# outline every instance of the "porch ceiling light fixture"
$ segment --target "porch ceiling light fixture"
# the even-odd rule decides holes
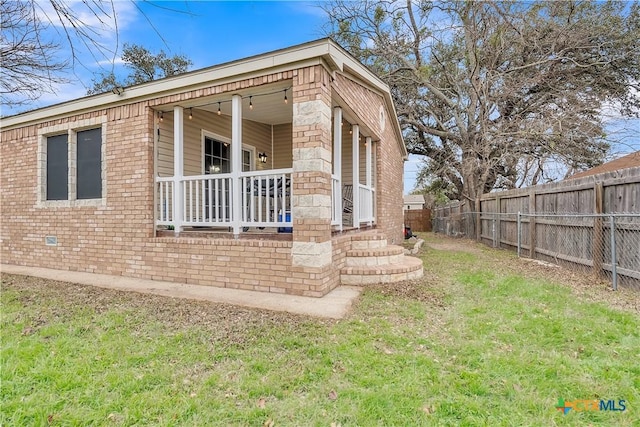
[[[193,118],[192,108],[189,108],[189,120],[192,120]]]
[[[160,111],[159,118],[160,122],[164,121],[163,120],[163,113],[164,112]]]
[[[119,96],[123,95],[124,91],[124,87],[120,86],[116,86],[112,88],[112,93]]]
[[[288,97],[287,92],[293,88],[290,86],[283,89],[282,88],[274,90],[269,92],[259,93],[255,93],[251,95],[246,95],[242,96],[242,100],[249,99],[249,109],[253,109],[253,97],[259,97],[271,95],[279,93],[284,92],[284,98],[283,100],[285,104],[288,104]],[[197,104],[193,104],[190,108],[196,108],[214,105],[217,103],[218,105],[217,114],[220,115],[222,114],[221,108],[221,104],[226,103],[231,103],[232,100],[226,99],[219,101],[214,101]]]
[[[261,153],[258,154],[259,159],[261,163],[267,163],[267,157],[268,157],[266,153],[261,152]]]

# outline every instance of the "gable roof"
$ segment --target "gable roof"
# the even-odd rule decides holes
[[[105,93],[92,95],[10,116],[3,117],[0,126],[2,130],[20,127],[73,114],[77,114],[104,108],[133,103],[210,86],[212,82],[219,84],[255,77],[268,73],[281,72],[307,66],[322,65],[331,72],[343,72],[355,77],[362,83],[381,95],[392,114],[391,121],[405,160],[408,155],[389,88],[384,82],[343,48],[330,38],[325,38],[289,47],[181,74],[125,88],[123,94]]]
[[[568,179],[582,178],[607,172],[610,172],[640,166],[640,151],[638,151],[624,156],[612,161],[603,164],[585,171],[579,172],[569,177]]]

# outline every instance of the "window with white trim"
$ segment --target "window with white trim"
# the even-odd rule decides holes
[[[104,204],[105,200],[105,192],[104,137],[105,133],[104,124],[101,120],[91,119],[74,122],[75,128],[71,128],[69,124],[61,124],[39,130],[40,141],[38,158],[40,166],[38,170],[38,205],[42,207],[51,206],[78,206]]]
[[[203,130],[202,137],[203,173],[206,174],[227,173],[231,173],[231,144],[227,139],[208,132]],[[251,171],[255,169],[255,158],[256,148],[250,145],[242,144],[242,172]]]
[[[204,169],[205,174],[220,173],[229,173],[231,170],[231,159],[230,146],[227,142],[222,142],[206,135],[204,138]]]

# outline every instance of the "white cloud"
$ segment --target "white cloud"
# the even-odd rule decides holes
[[[30,103],[14,106],[2,104],[1,116],[9,116],[64,102],[80,98],[86,96],[87,88],[77,81],[61,84],[53,84],[53,89],[54,93],[43,92],[37,100],[29,102]]]
[[[72,27],[70,19],[59,13],[60,9],[58,5],[63,4],[70,13],[74,25],[82,29],[90,29],[96,33],[96,37],[112,39],[116,38],[116,31],[121,31],[134,23],[137,17],[137,9],[133,1],[123,1],[113,0],[109,1],[89,0],[68,0],[63,2],[52,0],[47,1],[38,1],[34,2],[36,13],[44,22],[48,22],[59,30],[63,30],[65,26],[69,31]]]
[[[85,67],[105,61],[109,64],[113,61],[117,54],[119,35],[127,28],[134,24],[138,16],[138,10],[133,0],[122,1],[114,0],[107,1],[93,0],[49,0],[47,1],[34,1],[34,11],[42,22],[50,24],[48,30],[44,33],[46,37],[59,44],[62,49],[60,55],[70,58],[73,56],[74,61]]]
[[[600,109],[600,114],[602,118],[605,123],[609,121],[615,121],[626,118],[620,112],[622,105],[619,101],[610,101],[604,103]],[[631,86],[630,91],[632,96],[636,98],[640,98],[640,92]]]
[[[96,65],[100,66],[109,65],[121,65],[125,64],[125,61],[120,57],[118,57],[113,60],[102,60],[97,62]]]
[[[608,102],[603,104],[599,111],[601,119],[605,127],[605,131],[607,135],[607,140],[612,144],[611,153],[615,158],[619,155],[640,150],[640,118],[623,116],[620,112],[622,106],[621,103],[617,102]],[[640,97],[640,92],[631,86],[631,94],[636,97]]]
[[[321,8],[318,2],[295,1],[286,2],[287,6],[291,7],[291,9],[297,13],[302,13],[313,16],[322,18],[326,18],[327,16],[326,12]]]
[[[367,38],[369,37],[365,38],[364,39],[364,43],[366,48],[372,49],[376,47],[375,42],[372,38]]]
[[[87,88],[84,87],[76,82],[71,83],[61,84],[54,86],[55,93],[44,93],[37,102],[41,105],[45,106],[76,99],[86,96]]]

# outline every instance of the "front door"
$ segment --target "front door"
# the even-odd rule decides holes
[[[230,178],[220,178],[222,179],[208,180],[205,187],[205,201],[207,209],[207,216],[215,220],[215,222],[227,222],[231,221],[231,183]],[[203,142],[203,160],[204,174],[208,175],[223,174],[227,174],[231,172],[231,146],[229,142],[211,135],[204,135]],[[242,171],[246,172],[254,169],[254,149],[251,147],[243,147],[242,152]]]

